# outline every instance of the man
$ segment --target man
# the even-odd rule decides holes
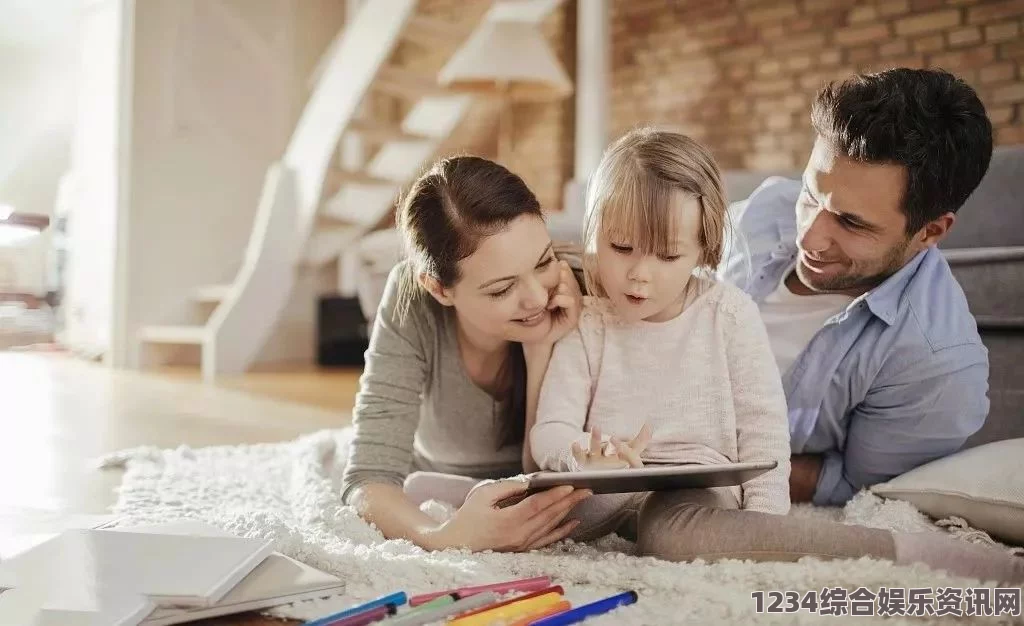
[[[956,213],[984,176],[992,154],[992,129],[980,99],[966,83],[943,71],[895,69],[824,87],[812,104],[811,121],[818,136],[801,181],[768,178],[733,217],[738,236],[722,269],[724,277],[742,287],[758,303],[781,372],[788,402],[793,457],[791,499],[823,505],[842,505],[861,489],[956,451],[983,424],[988,412],[988,356],[962,290],[937,246],[956,222]]]

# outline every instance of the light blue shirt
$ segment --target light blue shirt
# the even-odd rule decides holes
[[[988,413],[988,351],[982,343],[965,296],[941,252],[933,246],[915,256],[903,268],[824,323],[782,378],[787,398],[793,454],[823,454],[823,464],[813,501],[817,505],[842,505],[861,489],[958,450],[969,436],[981,428]],[[769,177],[732,215],[738,236],[727,244],[720,275],[744,289],[758,304],[776,288],[797,257],[795,207],[802,184],[798,181]]]

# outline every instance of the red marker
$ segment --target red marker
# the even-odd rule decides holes
[[[409,599],[409,605],[413,607],[423,604],[443,595],[454,594],[460,599],[483,592],[492,591],[499,593],[506,593],[511,591],[530,592],[539,590],[550,586],[550,578],[545,576],[480,585],[470,586],[414,596]]]

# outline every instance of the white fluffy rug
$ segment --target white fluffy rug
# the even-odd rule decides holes
[[[860,586],[876,592],[881,587],[989,587],[993,584],[953,577],[921,566],[899,567],[889,562],[867,559],[825,562],[807,558],[798,563],[758,563],[734,561],[715,563],[674,563],[629,555],[631,544],[613,536],[592,544],[562,543],[552,548],[524,554],[474,553],[453,550],[429,553],[406,541],[387,541],[340,501],[338,488],[351,430],[321,431],[288,443],[167,450],[145,447],[119,452],[100,460],[101,467],[126,469],[114,512],[125,517],[122,525],[160,523],[183,519],[201,520],[242,536],[275,539],[277,550],[342,578],[347,584],[345,595],[332,604],[294,606],[275,613],[304,619],[399,589],[412,594],[466,585],[546,574],[565,587],[568,599],[578,603],[633,588],[640,594],[639,603],[588,623],[601,624],[758,623],[801,623],[834,619],[808,613],[773,615],[756,613],[751,593],[758,590],[812,590],[840,586],[851,592]],[[985,535],[962,528],[941,529],[908,504],[862,493],[842,509],[795,508],[792,515],[814,516],[887,529],[954,531],[966,540],[989,541]],[[999,618],[973,618],[986,624],[1001,623]],[[922,618],[904,618],[909,623],[922,623]]]

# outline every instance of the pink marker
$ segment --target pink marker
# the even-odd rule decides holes
[[[513,591],[526,592],[536,591],[550,586],[550,578],[546,576],[532,578],[464,587],[414,596],[409,599],[409,605],[414,607],[423,604],[443,595],[454,594],[460,599],[483,592],[490,591],[498,593],[505,593]]]

